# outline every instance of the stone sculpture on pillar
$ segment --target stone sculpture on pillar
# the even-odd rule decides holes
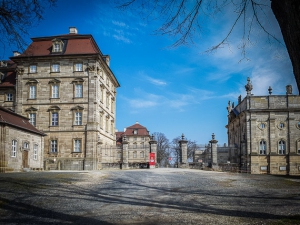
[[[248,81],[246,85],[245,84],[246,93],[247,91],[247,96],[251,96],[251,92],[253,88],[253,86],[251,82],[249,77],[248,76],[247,81]]]

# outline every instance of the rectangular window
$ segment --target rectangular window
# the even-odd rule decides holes
[[[50,147],[50,152],[54,153],[58,152],[57,145],[57,140],[51,140]]]
[[[82,63],[76,63],[74,67],[75,67],[75,71],[83,71],[83,67]]]
[[[34,146],[33,153],[33,159],[36,160],[38,159],[38,145],[35,144]]]
[[[83,97],[82,88],[82,84],[75,84],[75,98],[82,98]]]
[[[29,99],[36,99],[36,86],[34,85],[30,86],[29,87]]]
[[[30,113],[29,116],[29,122],[34,126],[36,126],[36,113]]]
[[[30,65],[29,69],[29,73],[36,73],[37,71],[37,66],[35,65]]]
[[[12,157],[16,157],[17,149],[17,141],[16,140],[12,140],[12,151],[11,155]]]
[[[80,112],[75,112],[75,125],[82,125],[82,113]]]
[[[144,158],[144,152],[140,152],[140,158]]]
[[[133,158],[137,158],[137,153],[135,151],[133,154]]]
[[[13,101],[13,94],[12,93],[8,93],[6,96],[6,101]]]
[[[52,85],[52,98],[59,98],[59,85]]]
[[[74,152],[81,152],[81,140],[76,139],[75,141],[74,139]]]
[[[58,126],[58,113],[57,112],[53,112],[52,115],[51,126]]]
[[[60,65],[58,64],[52,64],[52,67],[51,72],[60,72]]]
[[[60,52],[60,44],[59,43],[55,43],[53,47],[54,47],[53,50],[53,52]]]

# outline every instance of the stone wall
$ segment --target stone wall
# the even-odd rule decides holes
[[[18,129],[8,126],[0,126],[1,147],[0,152],[0,172],[10,172],[14,171],[16,172],[21,171],[25,168],[33,170],[43,170],[43,152],[42,150],[44,142],[44,137],[40,136],[42,135],[35,134]],[[13,139],[17,141],[16,148],[16,153],[14,157],[12,154],[12,143]],[[37,146],[36,159],[34,153],[34,148],[35,144]],[[28,143],[28,148],[23,146],[25,142]],[[27,158],[26,162],[23,161]]]

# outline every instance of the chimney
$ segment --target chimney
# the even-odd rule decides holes
[[[69,33],[72,34],[78,34],[78,31],[76,27],[69,27]]]
[[[17,51],[13,51],[13,56],[16,57],[14,56],[19,56],[21,53]]]

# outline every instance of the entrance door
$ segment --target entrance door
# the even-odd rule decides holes
[[[24,150],[23,149],[22,160],[22,164],[23,168],[29,168],[28,163],[28,151]]]

